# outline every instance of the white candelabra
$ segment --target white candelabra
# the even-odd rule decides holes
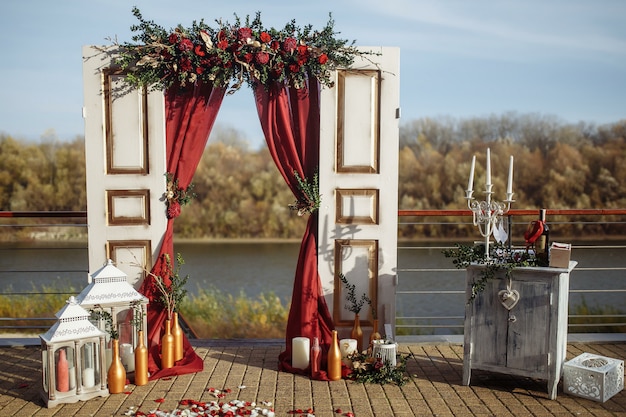
[[[496,229],[499,219],[510,210],[511,203],[514,202],[512,189],[513,171],[513,155],[510,156],[509,173],[507,185],[506,198],[503,202],[492,201],[493,187],[491,180],[490,150],[488,147],[486,162],[486,175],[485,194],[486,196],[484,201],[478,201],[472,197],[473,191],[473,185],[476,156],[472,157],[468,187],[466,191],[466,197],[468,208],[473,212],[473,225],[478,227],[481,236],[485,238],[485,256],[489,260],[489,245],[490,237]]]

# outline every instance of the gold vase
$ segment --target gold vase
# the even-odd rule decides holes
[[[355,314],[354,322],[353,327],[350,334],[351,338],[356,340],[357,342],[357,350],[360,354],[361,353],[363,349],[363,334],[362,329],[360,325],[360,319],[359,314]]]
[[[183,347],[183,333],[179,323],[178,317],[178,313],[174,311],[173,315],[173,319],[171,332],[174,338],[174,360],[175,362],[183,359],[184,354]]]
[[[379,340],[383,337],[381,335],[378,331],[378,327],[379,323],[378,319],[373,319],[373,325],[372,332],[370,335],[369,342],[370,346],[374,340]]]
[[[124,367],[122,364],[119,351],[119,341],[116,339],[112,339],[112,360],[107,375],[107,382],[109,391],[111,394],[122,393],[124,390],[126,379],[126,372]]]
[[[140,330],[138,333],[138,340],[137,345],[135,348],[135,369],[134,373],[135,377],[135,385],[140,386],[144,385],[148,383],[148,351],[146,346],[144,343],[144,333]]]
[[[338,340],[337,331],[333,329],[332,334],[332,339],[327,356],[327,360],[328,378],[332,381],[341,380],[341,352],[339,347]]]
[[[174,348],[175,350],[174,341],[174,337],[171,332],[171,324],[170,320],[165,320],[165,332],[161,340],[161,365],[162,369],[166,369],[174,367]]]

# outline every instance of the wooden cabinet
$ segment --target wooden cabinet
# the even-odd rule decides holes
[[[463,385],[470,385],[472,369],[477,369],[548,380],[547,388],[550,399],[555,399],[564,361],[566,356],[567,334],[569,278],[570,272],[578,262],[570,261],[568,269],[535,267],[518,268],[513,271],[510,281],[502,274],[487,282],[485,289],[466,305],[464,336],[464,352]],[[468,301],[471,293],[472,284],[480,279],[485,267],[480,265],[473,265],[467,268],[467,282],[466,293]]]

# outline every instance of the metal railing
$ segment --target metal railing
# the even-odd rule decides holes
[[[56,251],[67,254],[86,253],[87,215],[86,211],[12,211],[0,211],[0,231],[3,237],[14,236],[14,240],[0,240],[0,276],[24,277],[23,282],[28,285],[28,276],[35,274],[46,274],[55,277],[81,276],[86,277],[88,273],[88,260],[84,259],[84,266],[69,268],[63,257],[59,255],[59,260],[53,264],[43,265],[37,261],[40,251]],[[28,317],[0,317],[0,330],[5,333],[10,332],[21,334],[49,329],[56,321],[56,317],[35,317],[35,313]],[[11,298],[16,305],[26,302],[33,297],[42,296],[42,292],[21,287],[2,291],[2,295]],[[76,294],[46,289],[45,296],[57,296],[61,299]],[[35,246],[28,242],[34,237],[46,237],[46,244]],[[84,236],[83,238],[70,242],[58,238],[66,235]],[[17,259],[32,258],[32,261],[22,262]]]
[[[455,242],[461,240],[472,241],[471,236],[480,237],[471,224],[471,212],[467,210],[399,210],[399,237],[403,236],[403,228],[418,226],[429,230],[417,243],[400,239],[398,247],[398,277],[396,329],[398,335],[462,334],[465,302],[465,272],[454,268],[450,259],[445,258],[442,251],[453,247]],[[585,242],[579,237],[585,233],[581,231],[572,249],[573,258],[579,262],[571,275],[569,332],[626,332],[626,233],[622,241],[610,241],[604,235],[592,242]],[[0,219],[10,219],[0,223],[0,228],[17,228],[23,230],[42,230],[58,228],[76,228],[86,235],[86,212],[0,212]],[[558,232],[559,225],[575,226],[578,231],[588,228],[626,226],[626,210],[548,210],[548,224]],[[36,261],[24,266],[10,265],[8,261],[16,251],[33,249],[6,242],[0,242],[0,274],[26,274],[40,272],[60,274],[88,274],[87,259],[83,267],[69,270],[61,265],[38,265]],[[0,331],[31,331],[49,328],[56,319],[52,317],[38,317],[24,318],[0,317]],[[538,216],[538,210],[511,210],[507,216],[511,236],[522,236],[527,223]],[[32,296],[35,292],[5,290],[4,295],[18,298]],[[449,238],[451,230],[457,231],[465,227],[469,232],[463,239]],[[84,252],[87,248],[86,239],[73,247]],[[46,290],[47,294],[68,295]],[[42,248],[52,250],[55,246]],[[37,219],[31,223],[26,219]]]
[[[470,243],[481,238],[476,230],[471,234],[473,229],[471,212],[467,210],[399,210],[399,233],[401,237],[403,228],[420,226],[436,237],[415,242],[399,240],[398,249],[398,277],[396,329],[398,335],[446,335],[463,333],[465,297],[465,271],[456,269],[451,260],[444,256],[443,251],[454,247],[455,242]],[[621,240],[611,240],[604,236],[587,240],[583,239],[585,228],[610,227],[626,227],[626,210],[547,210],[548,224],[556,231],[567,228],[577,230],[575,239],[570,237],[557,238],[558,234],[552,233],[553,239],[572,243],[572,259],[579,263],[570,275],[569,318],[569,333],[597,333],[626,332],[626,236]],[[506,216],[509,226],[509,235],[523,247],[523,233],[529,221],[537,218],[539,210],[511,210]],[[437,231],[460,227],[469,230],[471,238],[450,239]]]

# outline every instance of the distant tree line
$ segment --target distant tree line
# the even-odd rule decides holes
[[[461,209],[466,207],[465,194],[472,155],[477,155],[475,186],[477,197],[484,188],[485,149],[491,148],[492,180],[496,199],[503,200],[508,173],[509,155],[515,155],[514,190],[517,209],[544,208],[560,209],[571,208],[626,208],[626,120],[600,127],[588,124],[565,124],[550,116],[507,114],[497,116],[459,120],[447,118],[413,120],[401,126],[399,154],[399,209]],[[275,166],[266,148],[251,150],[235,129],[218,130],[217,139],[209,141],[193,180],[197,199],[185,208],[175,223],[176,236],[184,238],[300,238],[306,222],[287,207],[294,199]],[[67,142],[48,138],[38,143],[28,142],[0,134],[0,211],[33,211],[86,210],[84,139],[80,138]],[[463,236],[474,232],[471,227],[437,227],[419,222],[400,228],[400,238]],[[590,232],[604,234],[623,234],[623,228],[611,226],[599,224]]]

